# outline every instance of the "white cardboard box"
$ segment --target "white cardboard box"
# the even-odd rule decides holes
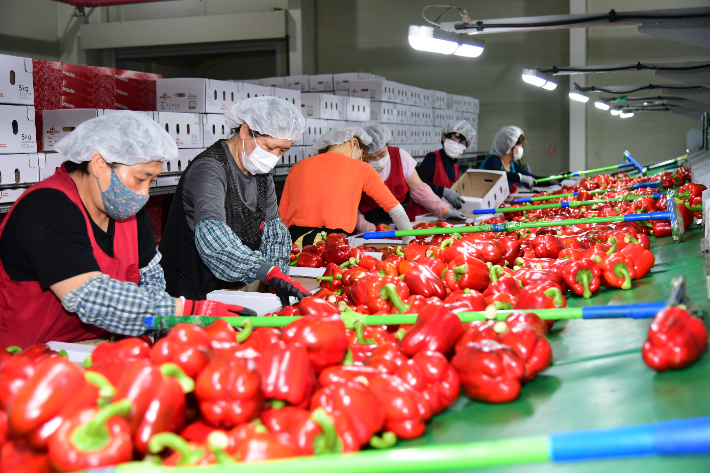
[[[155,119],[170,135],[176,142],[178,148],[203,148],[203,130],[202,115],[194,113],[155,112]]]
[[[393,124],[397,122],[396,108],[396,104],[388,102],[375,101],[371,101],[370,106],[370,117],[368,121]]]
[[[274,169],[274,175],[287,175],[292,165],[302,160],[303,158],[303,146],[292,146],[289,151],[284,154],[277,165]]]
[[[360,121],[362,122],[370,120],[371,113],[370,104],[370,100],[366,98],[352,97],[348,97],[345,99],[346,105],[346,121]]]
[[[142,114],[146,116],[152,120],[154,120],[154,113],[156,113],[157,112],[149,111],[137,111],[118,109],[104,109],[103,111],[103,115],[107,115],[117,113],[135,113]]]
[[[41,153],[38,155],[39,159],[39,181],[40,181],[52,176],[62,165],[67,159],[62,153]]]
[[[329,130],[326,120],[318,119],[306,118],[305,122],[305,126],[303,136],[303,146],[309,150],[314,144],[317,139],[321,137],[323,133]]]
[[[345,97],[349,97],[349,91],[347,91],[337,90],[332,93],[335,95]]]
[[[357,97],[368,98],[373,101],[377,101],[397,103],[401,103],[398,94],[400,84],[391,81],[383,80],[364,80],[360,81],[351,81],[349,92],[351,97]]]
[[[432,108],[426,108],[422,107],[421,109],[420,107],[421,119],[421,123],[419,124],[426,126],[433,126],[434,120],[434,113]]]
[[[375,79],[371,73],[361,73],[357,72],[355,73],[342,73],[333,75],[334,90],[339,91],[349,91],[349,84],[351,81],[362,80],[366,80]]]
[[[409,104],[413,106],[420,107],[424,106],[423,103],[424,96],[427,95],[425,90],[418,87],[413,86],[409,86]]]
[[[285,76],[285,88],[294,90],[298,90],[302,92],[309,92],[308,75],[295,75],[293,76]]]
[[[410,126],[408,125],[398,125],[393,125],[393,140],[396,140],[396,144],[409,144],[410,140],[409,132]]]
[[[459,112],[463,111],[465,97],[460,95],[452,94],[447,94],[447,108],[455,111]]]
[[[409,125],[422,125],[422,110],[427,110],[416,106],[409,106]]]
[[[405,105],[411,105],[410,90],[410,86],[402,84],[397,83],[397,89],[398,103]]]
[[[479,114],[479,99],[474,98],[466,96],[462,96],[462,111],[472,113]]]
[[[35,122],[35,110],[33,106],[15,105],[0,105],[0,153],[8,154],[27,153],[37,153],[37,146]]]
[[[302,102],[301,99],[301,94],[300,90],[296,90],[285,88],[274,87],[272,92],[273,96],[278,97],[290,102],[300,110]]]
[[[346,125],[346,121],[342,120],[325,120],[326,126],[326,131],[329,131],[335,128],[339,128],[344,126]]]
[[[409,109],[411,108],[407,105],[397,104],[395,106],[396,124],[409,124],[410,115]]]
[[[443,127],[447,123],[455,120],[456,116],[456,111],[451,110],[434,109],[434,125],[439,127]]]
[[[5,104],[28,105],[34,105],[33,70],[32,58],[28,58],[4,55],[0,55],[0,103]]]
[[[334,89],[333,78],[333,74],[322,74],[320,75],[312,75],[308,76],[308,85],[309,83],[308,92],[332,92]]]
[[[273,92],[272,88],[254,84],[248,83],[241,83],[240,88],[244,99],[257,97],[264,96],[272,96]]]
[[[202,114],[203,124],[203,146],[208,147],[220,139],[227,139],[229,136],[230,130],[224,119],[224,114]]]
[[[63,110],[45,110],[43,113],[43,128],[42,132],[43,146],[43,151],[55,151],[55,144],[65,137],[81,124],[86,121],[103,115],[104,111],[100,109],[65,109]]]
[[[462,115],[462,119],[467,121],[473,128],[477,130],[478,128],[478,114],[467,112],[463,112]]]
[[[180,172],[184,171],[192,160],[205,150],[201,148],[193,149],[184,148],[182,149],[178,149],[178,158],[163,163],[161,173],[175,172]],[[158,177],[154,184],[154,187],[161,187],[176,186],[181,178],[181,175],[173,175],[171,176],[164,176]]]
[[[326,119],[333,120],[345,120],[346,116],[345,111],[345,103],[346,99],[343,97],[329,94],[319,93],[305,93],[301,95],[301,112],[304,118]]]
[[[158,111],[206,113],[224,113],[231,109],[232,105],[243,98],[240,92],[238,83],[210,79],[190,78],[176,78],[172,79],[156,79],[156,107]]]
[[[430,104],[432,108],[437,109],[447,109],[447,95],[445,92],[434,90],[430,90]]]
[[[35,183],[39,181],[39,154],[34,153],[32,154],[14,154],[0,155],[0,185]],[[0,203],[8,203],[15,202],[24,192],[27,188],[18,188],[14,189],[4,189],[0,190]]]
[[[285,77],[271,77],[269,78],[264,78],[260,79],[260,85],[265,86],[263,87],[285,88],[286,82]]]
[[[471,214],[474,209],[491,208],[495,208],[502,204],[509,193],[508,183],[505,171],[496,171],[488,170],[470,169],[459,178],[459,180],[450,188],[458,193],[464,200],[461,211]]]
[[[427,89],[421,89],[422,95],[422,102],[420,106],[422,107],[429,108],[433,108],[432,101],[432,91]]]
[[[271,294],[254,292],[237,291],[217,290],[207,294],[207,300],[213,300],[229,304],[233,304],[254,310],[260,316],[273,312],[278,312],[282,307],[280,300],[275,294]]]

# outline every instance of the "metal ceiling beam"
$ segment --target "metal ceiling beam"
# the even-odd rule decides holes
[[[700,18],[682,21],[675,21],[671,23],[652,23],[640,24],[638,27],[638,32],[644,34],[702,47],[706,48],[710,48],[710,18]]]
[[[689,61],[646,63],[638,63],[603,65],[577,66],[560,66],[538,67],[535,69],[539,72],[552,75],[571,75],[582,74],[645,71],[654,70],[657,76],[659,72],[674,74],[679,73],[692,75],[696,74],[707,75],[710,77],[710,61],[707,60],[703,61]]]

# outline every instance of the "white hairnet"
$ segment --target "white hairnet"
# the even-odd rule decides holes
[[[312,149],[316,152],[334,145],[340,145],[352,139],[357,136],[361,140],[363,144],[368,145],[372,142],[372,137],[361,127],[353,125],[346,125],[340,127],[334,128],[323,134],[313,145]]]
[[[117,112],[89,120],[81,124],[57,144],[55,148],[69,160],[78,163],[89,161],[95,153],[99,153],[106,162],[132,165],[157,161],[165,162],[177,158],[178,154],[178,149],[174,139],[157,123],[143,114],[127,111]]]
[[[515,145],[522,134],[523,136],[523,130],[516,126],[504,126],[494,137],[493,142],[490,149],[490,153],[500,156],[508,154]]]
[[[295,141],[299,139],[303,133],[305,126],[305,120],[300,111],[295,105],[281,98],[269,96],[262,96],[242,100],[233,105],[230,111],[224,114],[226,124],[232,129],[239,127],[242,123],[246,122],[249,128],[261,134],[280,139]]]
[[[386,126],[379,124],[373,124],[365,126],[364,131],[370,135],[373,141],[367,146],[370,154],[378,152],[384,148],[392,138],[392,130]]]
[[[451,133],[458,133],[462,134],[465,138],[467,142],[467,146],[469,146],[476,141],[477,134],[475,129],[465,120],[458,121],[453,121],[446,123],[442,129],[442,136]]]

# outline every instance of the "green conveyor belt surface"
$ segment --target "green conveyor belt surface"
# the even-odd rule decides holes
[[[683,371],[656,373],[644,364],[639,354],[551,367],[522,389],[522,394],[516,402],[500,405],[490,405],[472,401],[462,396],[454,406],[432,420],[424,437],[413,441],[399,442],[398,447],[445,444],[547,434],[563,431],[612,427],[710,415],[710,355],[706,354],[697,364]],[[662,301],[668,298],[670,282],[675,276],[686,275],[690,300],[707,310],[709,306],[705,272],[700,247],[702,228],[691,228],[681,244],[674,244],[670,237],[651,241],[656,261],[651,273],[642,279],[633,282],[633,289],[628,291],[601,288],[589,301],[576,297],[568,298],[568,306],[594,305]],[[562,360],[641,347],[651,320],[608,319],[604,320],[571,320],[566,323],[557,322],[550,335],[554,360]],[[513,467],[481,469],[475,471],[516,473],[563,472],[640,472],[645,473],[710,472],[710,455],[675,457],[646,457],[631,459],[600,460],[576,463],[523,465]]]

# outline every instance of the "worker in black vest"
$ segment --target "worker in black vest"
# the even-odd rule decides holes
[[[194,159],[184,172],[178,184],[160,245],[167,292],[175,296],[204,299],[209,292],[219,289],[239,287],[257,280],[262,281],[280,297],[282,304],[287,305],[289,296],[300,299],[311,294],[297,282],[287,276],[291,241],[288,230],[281,221],[271,171],[279,160],[303,133],[305,121],[300,112],[293,104],[277,97],[263,96],[239,101],[224,117],[232,135],[229,139],[217,141]]]

